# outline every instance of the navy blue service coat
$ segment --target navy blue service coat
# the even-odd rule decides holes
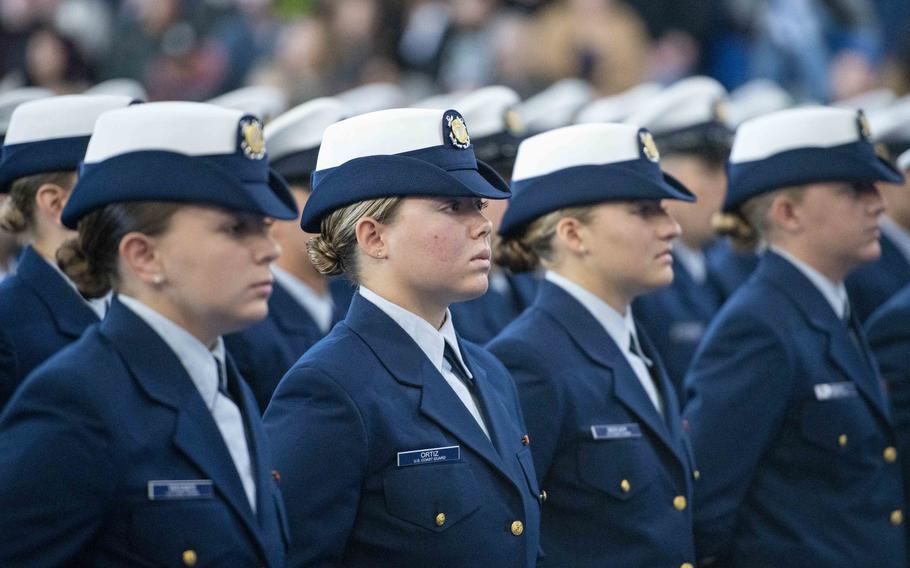
[[[27,247],[22,254],[16,273],[0,281],[0,328],[3,332],[0,336],[0,353],[10,364],[0,365],[0,410],[28,373],[51,356],[80,337],[87,327],[99,321],[98,317],[77,292],[61,275],[31,248]]]
[[[228,386],[244,417],[257,489],[257,514],[252,511],[233,462],[216,423],[178,358],[156,332],[126,307],[115,301],[103,323],[90,328],[81,339],[38,368],[15,394],[0,421],[0,566],[181,566],[283,566],[288,539],[280,492],[271,474],[267,446],[253,395],[228,362]],[[155,482],[211,481],[211,491],[165,500],[150,499]]]
[[[865,322],[872,313],[905,286],[910,283],[910,263],[894,242],[884,232],[880,238],[881,256],[877,261],[864,265],[852,273],[846,280],[846,284],[852,306],[861,321]]]
[[[660,416],[628,362],[606,331],[582,304],[556,285],[543,280],[534,304],[487,346],[502,361],[515,378],[530,431],[535,468],[547,497],[543,504],[541,530],[545,566],[563,567],[646,566],[678,566],[695,560],[690,501],[695,468],[682,429],[676,396],[645,333],[638,331],[643,348],[659,370],[659,387],[666,417]]]
[[[399,325],[369,301],[355,294],[346,319],[301,358],[280,383],[264,418],[281,478],[293,538],[288,566],[402,567],[407,566],[460,567],[468,566],[534,567],[538,554],[540,504],[535,474],[514,384],[497,360],[477,346],[461,341],[462,354],[474,377],[492,441],[486,437],[465,406],[421,350]],[[441,462],[398,466],[398,452],[446,448],[449,459]]]
[[[515,274],[505,273],[509,291],[505,293],[490,287],[485,294],[473,300],[454,304],[450,308],[453,315],[453,322],[459,335],[477,344],[484,344],[491,340],[507,325],[517,317],[534,300],[538,283],[538,277],[532,273],[523,273]]]
[[[765,253],[756,273],[723,307],[712,325],[685,381],[691,395],[684,411],[702,476],[696,487],[695,516],[696,542],[700,558],[717,557],[719,566],[756,567],[789,567],[824,566],[828,568],[870,566],[884,568],[905,566],[905,541],[902,510],[904,498],[900,468],[895,459],[895,439],[891,410],[863,333],[857,334],[861,349],[855,347],[847,328],[815,286],[791,263],[771,251]]]

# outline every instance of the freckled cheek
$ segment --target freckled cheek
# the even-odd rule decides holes
[[[427,236],[423,241],[423,249],[428,260],[445,264],[462,259],[465,255],[465,250],[464,243],[451,235],[443,233],[434,233]]]

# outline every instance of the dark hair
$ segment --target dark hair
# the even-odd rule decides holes
[[[71,191],[75,181],[75,175],[73,171],[57,171],[53,172],[39,173],[19,178],[12,182],[8,198],[0,208],[0,229],[12,234],[22,233],[34,227],[35,201],[39,187],[46,184],[54,184]]]
[[[118,268],[119,248],[121,239],[130,232],[138,232],[151,236],[160,235],[168,229],[172,216],[183,206],[178,203],[145,201],[109,204],[86,215],[78,222],[78,235],[64,243],[56,253],[57,263],[85,297],[92,298],[102,297],[119,284]]]

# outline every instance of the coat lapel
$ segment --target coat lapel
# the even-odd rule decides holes
[[[356,294],[352,300],[345,322],[370,348],[386,369],[399,383],[422,389],[419,411],[470,448],[506,477],[511,479],[496,450],[462,402],[415,342],[395,321],[366,299]],[[494,398],[488,389],[484,389],[481,394],[485,402]]]
[[[548,313],[559,322],[583,352],[595,363],[610,370],[614,376],[613,385],[615,397],[641,420],[670,451],[680,459],[676,444],[672,440],[666,423],[651,401],[639,380],[618,347],[603,327],[586,308],[567,292],[548,281],[542,281],[535,305]],[[669,389],[666,385],[666,381],[662,381],[661,393],[666,405],[670,407]]]
[[[52,267],[30,247],[27,247],[21,257],[17,270],[17,277],[30,286],[48,308],[54,319],[57,329],[63,334],[77,339],[87,327],[99,321],[98,317],[80,296],[78,292]]]
[[[221,434],[210,412],[188,374],[174,353],[153,329],[129,309],[115,299],[100,329],[118,351],[139,385],[152,399],[174,409],[177,414],[174,442],[176,447],[209,478],[231,508],[248,529],[254,542],[266,553],[261,539],[258,523],[249,504],[236,468]],[[247,418],[254,410],[245,399],[243,409]],[[261,474],[257,482],[262,483]]]
[[[884,418],[890,422],[891,415],[882,390],[878,373],[861,327],[857,324],[862,351],[858,351],[850,337],[845,325],[837,316],[822,294],[796,267],[779,255],[769,251],[763,258],[759,273],[773,283],[786,295],[792,299],[810,325],[825,335],[827,340],[827,356],[859,389]]]

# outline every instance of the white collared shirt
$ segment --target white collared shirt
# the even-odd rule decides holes
[[[463,359],[450,313],[447,309],[444,323],[438,330],[423,318],[386,299],[361,284],[359,290],[360,295],[380,309],[397,323],[415,342],[454,391],[473,417],[486,436],[490,437],[477,400],[468,387],[458,376],[454,374],[444,356],[445,342],[449,343],[468,377],[473,378]]]
[[[138,300],[120,293],[118,299],[152,328],[173,351],[191,379],[219,429],[239,475],[252,510],[256,512],[256,488],[243,420],[239,409],[235,403],[219,390],[219,372],[216,363],[222,366],[222,376],[227,376],[224,368],[225,352],[223,340],[219,336],[213,349],[209,349],[185,329]]]
[[[888,237],[895,245],[901,253],[904,258],[910,263],[910,234],[893,220],[887,216],[882,216],[880,223],[881,232]]]
[[[332,325],[334,305],[331,295],[327,293],[323,295],[318,293],[301,280],[274,264],[270,266],[277,284],[283,287],[292,297],[298,303],[310,314],[323,334],[327,333]]]
[[[633,335],[638,342],[638,339],[631,308],[627,309],[624,315],[620,314],[614,309],[594,294],[583,287],[563,276],[548,270],[545,274],[545,279],[561,288],[582,304],[601,325],[620,350],[635,373],[646,393],[660,414],[663,415],[663,403],[658,389],[643,360],[631,350],[631,343]]]
[[[95,313],[100,320],[104,319],[112,297],[112,292],[109,291],[105,296],[99,298],[89,299],[84,298],[76,285],[57,264],[43,257],[40,257],[46,261],[77,294],[80,299]]]
[[[702,284],[706,281],[707,275],[707,263],[705,255],[702,250],[693,249],[683,244],[680,239],[676,239],[673,243],[672,253],[674,257],[683,267],[697,284]]]
[[[773,245],[768,248],[795,266],[816,288],[824,297],[831,307],[837,317],[842,320],[845,318],[848,299],[846,288],[843,282],[836,284],[806,263],[800,260],[793,255],[782,249]]]

